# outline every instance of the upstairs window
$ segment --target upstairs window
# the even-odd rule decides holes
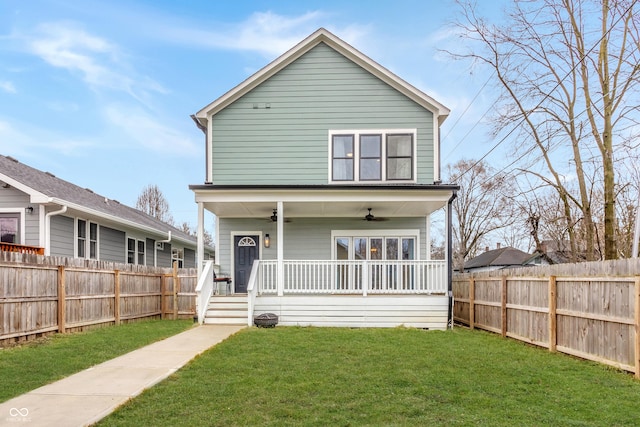
[[[393,130],[391,131],[336,131],[330,132],[330,151],[331,155],[330,176],[330,181],[338,183],[345,182],[365,183],[370,182],[415,182],[416,155],[416,130]]]

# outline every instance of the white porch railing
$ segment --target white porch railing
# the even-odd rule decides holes
[[[364,294],[439,294],[447,292],[447,274],[445,261],[414,260],[410,261],[379,261],[319,260],[283,260],[282,289],[278,289],[277,260],[261,260],[258,265],[256,294]]]
[[[212,260],[208,260],[205,264],[195,290],[196,292],[196,311],[198,318],[198,323],[200,324],[204,323],[204,319],[211,295],[213,294],[214,282],[214,265]]]

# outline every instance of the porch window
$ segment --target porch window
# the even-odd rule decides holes
[[[340,260],[412,260],[416,259],[415,246],[416,236],[407,237],[395,236],[376,237],[360,236],[342,236],[335,238],[335,259]]]
[[[19,244],[19,221],[20,219],[19,214],[4,214],[0,214],[0,241],[4,243],[8,243]]]
[[[416,140],[417,130],[411,130],[349,131],[330,131],[330,182],[385,182],[398,181],[415,182],[416,154]]]
[[[415,267],[410,265],[402,265],[388,261],[415,260],[417,256],[415,249],[418,235],[407,236],[397,235],[397,231],[391,230],[384,231],[378,230],[379,236],[334,236],[334,255],[336,260],[369,261],[365,270],[365,264],[355,263],[338,264],[336,268],[335,285],[337,289],[362,289],[362,280],[367,273],[369,289],[375,290],[386,289],[414,289],[415,283]]]

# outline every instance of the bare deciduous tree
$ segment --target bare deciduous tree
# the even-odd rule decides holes
[[[197,234],[197,230],[188,223],[187,222],[183,222],[180,227],[179,227],[181,231],[192,236],[196,236]],[[213,245],[213,238],[211,234],[206,230],[204,230],[204,234],[203,238],[206,245]]]
[[[149,185],[143,189],[136,202],[136,208],[168,224],[173,225],[174,221],[169,209],[169,204],[161,191],[157,185]]]
[[[518,126],[518,155],[536,150],[542,170],[525,169],[557,192],[567,224],[581,224],[588,260],[597,257],[598,236],[593,206],[593,188],[601,188],[604,258],[609,259],[617,258],[615,197],[616,185],[616,158],[622,150],[633,149],[628,142],[637,139],[639,78],[640,74],[640,4],[633,0],[555,0],[533,1],[515,0],[505,25],[495,27],[479,17],[473,4],[461,3],[463,15],[458,25],[462,35],[470,44],[469,52],[448,52],[458,58],[465,58],[487,65],[496,75],[501,94],[494,123],[498,132],[505,128]],[[568,228],[568,235],[572,251],[577,251],[578,236],[573,228]],[[570,189],[565,178],[569,174],[574,177],[576,185]],[[577,221],[573,214],[577,206],[580,215]]]
[[[475,255],[486,237],[491,233],[509,226],[513,224],[515,218],[512,211],[513,204],[509,202],[508,192],[510,188],[504,181],[504,177],[498,174],[484,162],[477,162],[469,160],[460,160],[446,169],[449,182],[455,182],[461,186],[453,203],[454,222],[452,227],[454,240],[454,267],[462,271],[465,260]]]

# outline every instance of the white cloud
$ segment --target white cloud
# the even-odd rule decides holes
[[[173,22],[167,21],[163,22],[163,31],[154,31],[155,35],[161,37],[169,42],[183,44],[193,47],[212,49],[250,51],[258,52],[269,57],[281,55],[320,27],[327,17],[326,13],[319,11],[308,12],[298,16],[284,16],[268,11],[266,12],[255,12],[244,21],[237,24],[226,24],[214,30],[193,28],[194,26],[177,25]],[[352,25],[341,29],[328,28],[331,32],[336,32],[341,38],[349,43],[353,43],[361,39],[368,32],[364,26]]]
[[[65,69],[72,73],[80,75],[85,83],[94,89],[102,88],[125,92],[142,102],[148,97],[149,92],[168,92],[159,83],[146,76],[137,76],[135,71],[125,60],[126,56],[117,45],[105,39],[89,33],[75,23],[67,22],[44,23],[37,27],[33,33],[29,35],[13,36],[24,41],[27,51],[39,57],[47,63],[54,67]]]
[[[201,154],[202,150],[200,146],[193,141],[191,137],[185,134],[180,131],[165,124],[166,122],[160,119],[156,115],[151,115],[140,109],[113,104],[105,108],[104,113],[106,118],[112,126],[116,126],[120,130],[126,134],[135,142],[155,152],[159,152],[182,156],[189,156]]]
[[[18,92],[12,82],[8,81],[0,81],[0,90],[2,90],[8,93],[14,94]]]
[[[76,156],[84,152],[95,144],[91,141],[87,140],[81,140],[74,138],[60,135],[44,130],[33,127],[33,125],[25,126],[14,121],[9,122],[0,118],[0,152],[6,155],[17,155],[27,157],[34,157],[37,155],[42,155],[43,152],[50,153],[62,154],[66,156]],[[25,133],[22,129],[27,129],[29,133]]]

